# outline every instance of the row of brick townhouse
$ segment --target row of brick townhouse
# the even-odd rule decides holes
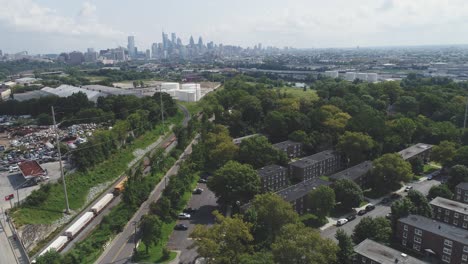
[[[290,178],[296,181],[302,181],[307,180],[318,177],[324,175],[328,175],[338,171],[342,169],[344,165],[343,158],[341,154],[333,150],[326,150],[307,157],[302,158],[289,164],[289,170]]]
[[[462,182],[455,187],[455,200],[465,203],[468,203],[468,182]]]
[[[465,229],[468,229],[468,205],[460,202],[451,200],[441,197],[436,197],[429,203],[432,207],[433,211],[433,217],[439,221],[452,225]]]
[[[409,215],[398,220],[396,232],[396,236],[402,246],[427,257],[431,257],[437,259],[439,263],[458,264],[468,264],[468,230],[467,230],[422,216],[416,215]]]
[[[359,186],[363,187],[367,186],[368,178],[370,171],[373,167],[373,165],[372,161],[365,161],[361,163],[349,168],[339,172],[335,173],[330,176],[329,175],[330,180],[335,181],[343,179],[348,179],[353,181],[359,185]]]
[[[307,212],[306,200],[305,196],[318,187],[323,185],[327,186],[331,185],[331,182],[325,181],[319,178],[313,178],[288,187],[278,191],[276,194],[283,198],[287,202],[291,203],[296,212],[302,214]]]

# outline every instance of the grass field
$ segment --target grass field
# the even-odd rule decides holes
[[[66,176],[70,209],[77,211],[85,206],[86,198],[91,187],[115,179],[127,170],[127,164],[134,158],[133,151],[139,148],[144,148],[159,138],[163,133],[163,126],[159,125],[154,129],[144,134],[137,139],[130,145],[118,151],[110,158],[104,162],[96,166],[87,172],[76,172]],[[64,204],[64,195],[61,183],[56,183],[51,186],[50,192],[44,203],[37,207],[22,207],[14,209],[11,214],[17,226],[21,226],[27,224],[49,224],[63,216]],[[176,123],[180,123],[184,116],[180,111],[176,116],[170,119],[170,122],[166,123],[165,131],[168,131],[167,124]]]
[[[304,92],[302,88],[285,87],[281,88],[278,88],[280,91],[291,95],[295,97],[303,98],[307,98],[313,101],[317,101],[319,99],[317,95],[315,90],[308,89],[305,91]]]

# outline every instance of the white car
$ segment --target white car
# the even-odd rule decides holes
[[[337,226],[341,226],[347,223],[349,221],[347,219],[343,218],[342,219],[338,219],[336,224]]]
[[[191,215],[186,213],[180,213],[178,216],[179,219],[182,220],[187,220],[191,218]]]
[[[413,186],[407,186],[404,191],[407,192],[413,189]]]

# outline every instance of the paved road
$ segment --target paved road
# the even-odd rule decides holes
[[[192,150],[192,144],[196,141],[194,140],[186,149],[179,159],[177,161],[173,167],[171,167],[164,177],[151,193],[149,198],[142,205],[125,227],[123,231],[116,237],[97,261],[96,263],[120,263],[129,263],[134,250],[135,242],[134,234],[135,230],[134,223],[138,222],[141,218],[141,217],[149,212],[149,206],[153,201],[157,201],[160,197],[165,187],[166,180],[169,181],[170,177],[177,174],[182,156],[191,154]]]
[[[384,205],[375,203],[377,207],[372,211],[368,213],[363,216],[359,216],[354,220],[340,227],[332,226],[320,232],[323,237],[329,238],[336,241],[335,234],[338,228],[340,228],[350,235],[351,235],[355,226],[359,223],[362,218],[366,216],[375,217],[382,217],[391,212],[391,203]],[[421,180],[423,181],[408,184],[418,191],[425,195],[427,195],[429,191],[432,186],[440,184],[440,179],[434,180],[425,180]],[[404,196],[406,196],[406,192],[403,191],[404,187],[398,192]],[[382,199],[378,199],[379,201]]]
[[[192,244],[192,240],[188,237],[193,230],[196,224],[207,225],[212,225],[215,219],[212,213],[217,207],[216,199],[214,193],[209,190],[205,184],[200,183],[197,185],[205,191],[199,195],[192,195],[187,207],[198,209],[196,213],[192,215],[192,220],[178,220],[176,224],[182,223],[188,226],[188,231],[178,231],[174,230],[169,239],[168,244],[168,248],[172,250],[176,250],[181,252],[178,258],[180,263],[191,263],[198,255],[195,249],[191,249],[187,248]]]
[[[0,228],[0,263],[28,263],[26,262],[18,262],[14,252],[13,246],[10,239],[10,234],[7,234],[6,229],[5,231],[4,226],[6,223],[4,217],[2,216],[1,220],[0,218],[1,223]]]

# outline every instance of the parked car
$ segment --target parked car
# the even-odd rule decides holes
[[[198,183],[207,183],[207,179],[201,178],[198,180]]]
[[[192,214],[196,212],[198,210],[190,207],[187,208],[186,207],[183,211],[183,213]]]
[[[407,192],[411,190],[412,188],[413,190],[413,186],[407,186],[404,191]]]
[[[392,200],[390,198],[386,197],[382,199],[381,203],[383,204],[387,204]]]
[[[367,211],[365,210],[359,210],[357,214],[361,216],[367,213]]]
[[[346,218],[348,222],[352,221],[352,220],[356,219],[356,214],[352,214],[346,217]]]
[[[342,219],[338,219],[336,224],[337,226],[341,226],[347,223],[348,221],[348,220],[344,218]]]
[[[385,218],[390,220],[392,216],[391,213],[387,213],[385,217]]]
[[[183,220],[187,220],[191,218],[191,215],[186,213],[181,213],[178,215],[178,219]]]
[[[193,194],[201,194],[203,191],[203,189],[201,188],[197,188],[193,190]]]
[[[188,230],[188,226],[183,224],[177,224],[174,228],[174,230]]]
[[[392,193],[390,197],[392,200],[396,200],[401,198],[402,196],[400,194],[396,193]]]
[[[376,207],[372,204],[370,204],[366,206],[365,209],[365,210],[369,212],[370,211],[374,210],[375,208]]]

